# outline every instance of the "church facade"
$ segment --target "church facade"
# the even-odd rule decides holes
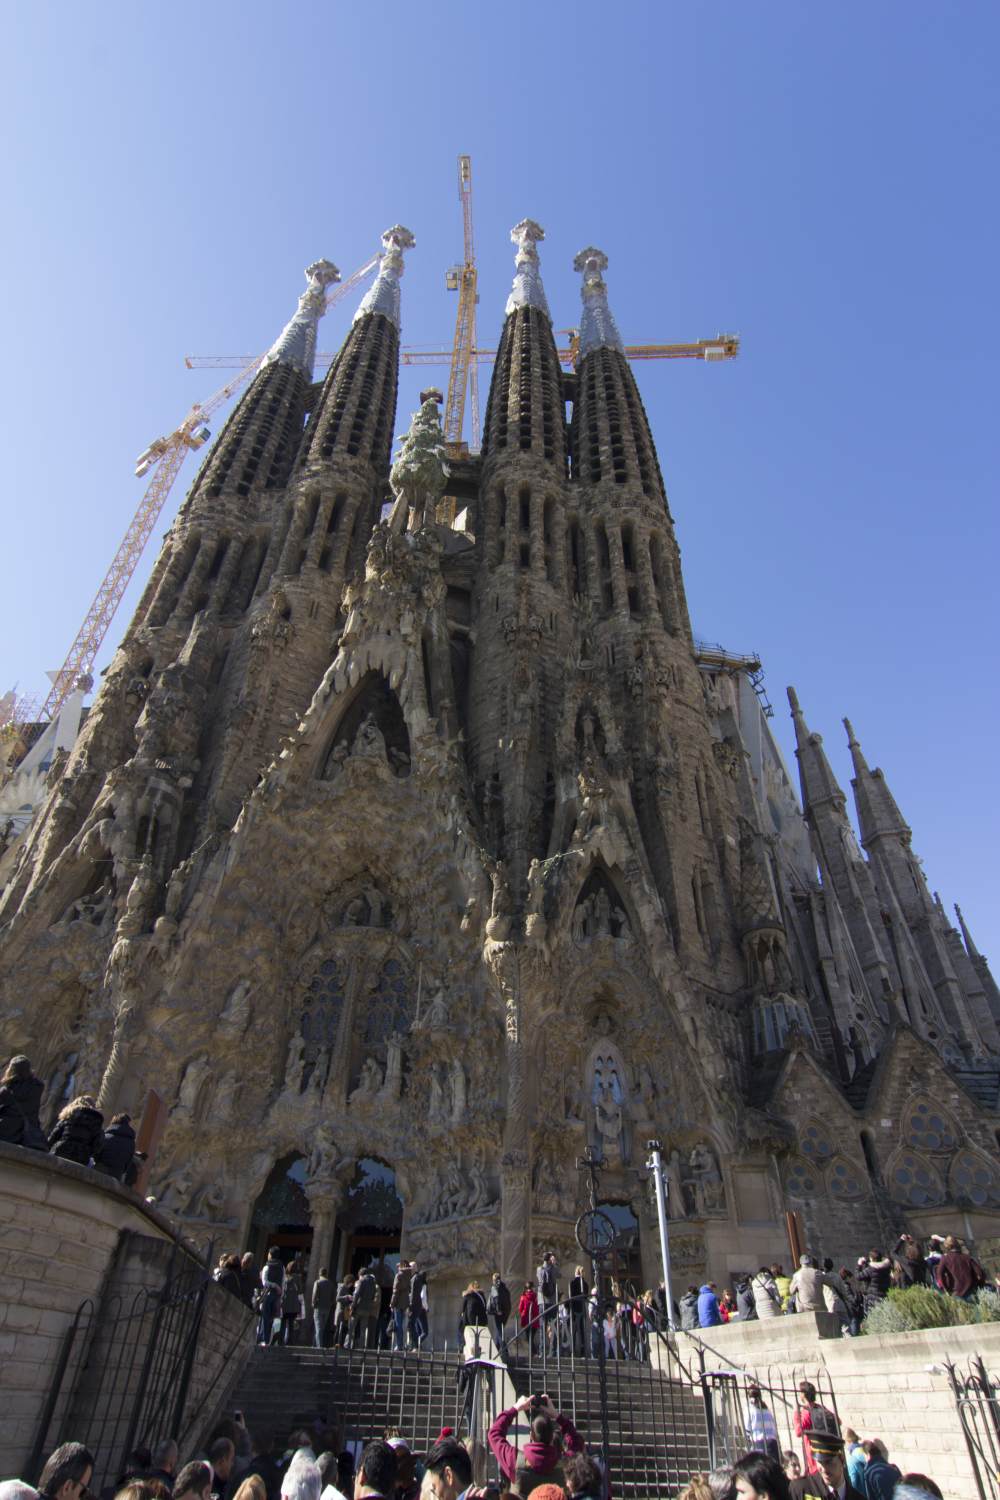
[[[956,932],[928,887],[884,774],[870,768],[849,724],[860,847],[822,746],[792,692],[801,806],[743,660],[692,639],[674,525],[646,415],[608,303],[602,252],[583,250],[580,349],[574,374],[560,368],[539,264],[539,226],[522,221],[479,456],[445,453],[434,393],[428,394],[392,464],[405,229],[387,231],[377,277],[323,383],[312,382],[316,332],[335,267],[316,262],[298,308],[217,440],[166,539],[146,591],[67,762],[56,767],[42,812],[1,864],[0,1041],[47,1077],[49,1109],[81,1091],[138,1115],[152,1089],[169,1112],[150,1189],[199,1243],[309,1250],[312,1272],[407,1254],[430,1271],[438,1307],[496,1267],[516,1286],[551,1248],[571,1276],[585,1181],[576,1163],[589,1145],[602,1160],[600,1194],[620,1229],[613,1268],[641,1290],[661,1279],[645,1142],[659,1138],[668,1165],[674,1287],[789,1258],[785,1211],[798,1210],[807,1243],[837,1259],[893,1243],[900,1229],[964,1232],[989,1259],[1000,1249],[1000,993],[964,925]]]

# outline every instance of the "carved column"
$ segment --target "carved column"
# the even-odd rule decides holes
[[[528,1105],[526,1040],[522,1035],[519,952],[513,943],[488,944],[487,959],[501,988],[505,1009],[505,1050],[507,1070],[507,1092],[505,1124],[500,1169],[501,1210],[500,1257],[501,1274],[512,1287],[530,1275],[531,1248],[530,1231],[530,1123]]]
[[[313,1232],[305,1290],[311,1311],[311,1301],[312,1289],[321,1268],[330,1269],[329,1260],[333,1239],[339,1190],[336,1184],[331,1182],[318,1182],[307,1185],[310,1208],[310,1218]]]

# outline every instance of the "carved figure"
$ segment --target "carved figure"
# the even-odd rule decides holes
[[[602,1083],[595,1104],[595,1121],[603,1152],[606,1157],[613,1159],[621,1154],[621,1140],[624,1122],[622,1108],[609,1083]]]
[[[351,755],[361,758],[386,760],[385,740],[373,714],[369,713],[362,721],[356,734]]]
[[[380,1098],[391,1100],[398,1100],[402,1092],[403,1070],[403,1048],[402,1037],[395,1032],[389,1039],[387,1046],[387,1058],[385,1076],[379,1094]]]
[[[309,1182],[327,1180],[334,1176],[337,1167],[339,1155],[337,1145],[327,1125],[323,1124],[317,1130],[307,1168],[307,1175]]]
[[[431,1031],[441,1031],[446,1030],[449,1024],[449,1014],[448,1005],[442,989],[439,987],[429,1001],[427,1008],[419,1022],[419,1029],[425,1029]]]
[[[700,1216],[724,1209],[724,1191],[722,1175],[712,1150],[702,1142],[692,1148],[688,1162],[689,1171],[687,1180],[692,1184],[695,1210]]]
[[[668,1211],[671,1219],[682,1219],[686,1217],[686,1205],[682,1174],[682,1168],[680,1152],[675,1147],[670,1154],[667,1166],[668,1194]]]
[[[467,1108],[467,1083],[465,1071],[461,1060],[456,1057],[451,1062],[449,1071],[450,1075],[452,1104],[451,1115],[452,1122],[458,1124],[464,1120]]]
[[[303,1069],[304,1065],[305,1043],[301,1035],[297,1033],[293,1037],[289,1045],[285,1074],[284,1087],[286,1091],[297,1093],[301,1091]]]
[[[239,1040],[245,1034],[250,1021],[250,996],[252,992],[251,982],[247,977],[237,982],[226,1001],[219,1021],[220,1029]]]
[[[429,1100],[428,1117],[430,1122],[442,1122],[446,1114],[445,1094],[443,1076],[443,1065],[437,1061],[431,1070],[429,1084]]]
[[[185,1069],[180,1086],[175,1110],[179,1113],[193,1114],[198,1101],[202,1086],[211,1067],[206,1054],[201,1054],[188,1063]]]
[[[350,1096],[352,1103],[359,1098],[372,1097],[378,1094],[383,1081],[380,1066],[374,1058],[370,1057],[365,1060],[362,1066],[358,1087]]]

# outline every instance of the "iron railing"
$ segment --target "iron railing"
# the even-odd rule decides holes
[[[980,1500],[1000,1500],[1000,1382],[988,1371],[980,1355],[970,1357],[968,1367],[960,1370],[952,1361],[943,1361],[953,1393]]]

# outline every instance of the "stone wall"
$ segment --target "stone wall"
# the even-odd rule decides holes
[[[853,1427],[861,1438],[882,1437],[900,1470],[924,1472],[937,1481],[947,1500],[967,1500],[977,1489],[952,1390],[942,1364],[948,1359],[964,1369],[973,1355],[980,1354],[991,1371],[1000,1366],[1000,1324],[926,1330],[888,1336],[865,1336],[853,1339],[821,1337],[821,1315],[803,1314],[705,1330],[702,1336],[678,1335],[677,1344],[682,1361],[698,1370],[697,1347],[700,1341],[705,1350],[707,1368],[752,1373],[764,1383],[780,1380],[793,1388],[799,1379],[820,1377],[832,1388],[842,1425]]]
[[[153,1307],[145,1317],[143,1290],[154,1292],[172,1275],[188,1274],[193,1289],[200,1281],[202,1265],[177,1234],[169,1219],[125,1188],[90,1169],[0,1143],[0,1287],[0,1476],[25,1474],[62,1353],[82,1303],[91,1302],[92,1316],[85,1311],[69,1352],[69,1365],[46,1431],[46,1451],[63,1439],[100,1440],[99,1469],[118,1463],[130,1406],[141,1376],[143,1352],[153,1325]],[[182,1437],[200,1411],[221,1397],[233,1362],[241,1362],[252,1343],[242,1304],[211,1282],[206,1288],[202,1324],[189,1394],[178,1430]],[[113,1334],[115,1314],[134,1309],[135,1355],[118,1362],[115,1338],[121,1344],[124,1328]],[[69,1410],[76,1372],[86,1348],[90,1373]],[[160,1414],[158,1432],[136,1435],[136,1441],[161,1438],[174,1416],[173,1408]],[[98,1385],[97,1372],[103,1369],[116,1375]]]

